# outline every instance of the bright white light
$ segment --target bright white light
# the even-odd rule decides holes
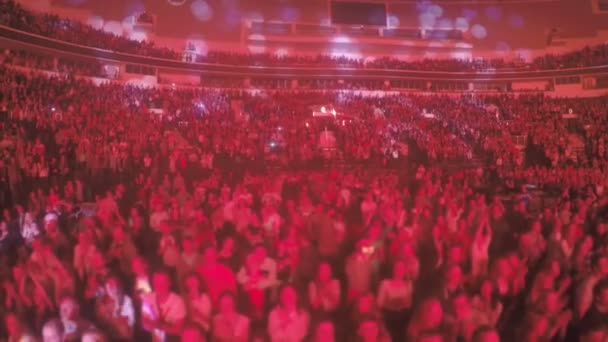
[[[458,17],[455,22],[455,28],[462,31],[465,31],[469,29],[469,23],[467,19],[463,17]]]
[[[102,17],[98,16],[92,16],[87,20],[87,24],[94,28],[95,29],[99,30],[103,29],[104,25],[104,21]]]
[[[288,50],[285,48],[280,48],[276,50],[275,55],[278,57],[284,57],[288,55]]]
[[[436,17],[430,13],[428,12],[420,15],[419,18],[420,25],[424,28],[431,28],[435,25]]]
[[[248,48],[249,52],[253,54],[261,54],[266,52],[266,48],[265,46],[253,45],[249,45]]]
[[[345,126],[345,120],[342,120],[342,126]]]
[[[321,108],[321,112],[324,113],[326,113],[326,109],[323,105]]]
[[[487,31],[485,27],[479,24],[476,24],[472,26],[471,30],[471,34],[477,39],[482,39],[486,37],[487,35]]]
[[[307,122],[306,121],[305,125],[308,129],[309,126],[309,123]]]
[[[430,6],[429,10],[429,14],[430,13],[437,18],[441,17],[443,14],[443,10],[441,6],[435,4],[435,5]]]
[[[249,40],[264,41],[266,40],[265,36],[260,34],[252,34],[250,35],[249,36]]]
[[[191,5],[191,10],[193,15],[197,20],[205,22],[210,20],[213,16],[213,10],[209,4],[206,1],[202,0],[194,0]]]
[[[388,18],[388,26],[391,27],[399,27],[400,25],[400,21],[398,17],[394,15],[389,15]]]
[[[123,27],[121,23],[117,21],[108,21],[110,22],[106,22],[103,28],[103,30],[109,33],[111,33],[115,35],[120,36],[123,34]]]
[[[334,37],[332,40],[333,43],[349,43],[351,42],[350,38],[349,38],[345,36],[336,36],[338,37]]]
[[[335,117],[337,114],[335,109],[332,109],[332,115]]]
[[[140,42],[145,41],[147,38],[146,33],[143,31],[133,31],[129,34],[129,38],[132,40],[134,40]]]
[[[451,58],[461,60],[467,60],[471,59],[471,54],[467,52],[452,52],[451,54]]]
[[[134,26],[137,21],[135,17],[133,16],[127,16],[122,20],[123,30],[128,31],[132,31]]]

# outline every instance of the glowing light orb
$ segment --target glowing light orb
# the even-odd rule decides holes
[[[476,38],[477,39],[483,39],[487,37],[487,31],[485,27],[479,24],[476,24],[472,26],[471,31],[472,36]]]
[[[142,31],[134,31],[129,34],[129,38],[132,40],[134,40],[140,42],[145,41],[147,38],[146,33]]]
[[[202,0],[194,0],[191,5],[191,10],[193,15],[197,20],[205,22],[210,20],[213,16],[214,13],[212,8],[211,7],[206,1]]]
[[[398,27],[400,26],[400,22],[399,18],[394,15],[389,15],[388,18],[388,26],[391,27]]]
[[[441,6],[435,4],[435,5],[430,6],[429,11],[429,13],[436,17],[437,18],[441,17],[443,14],[443,10]]]
[[[333,43],[349,43],[351,42],[350,38],[349,38],[345,36],[336,36],[338,37],[334,37],[332,40]]]
[[[462,31],[465,31],[469,29],[469,22],[466,18],[462,17],[458,17],[455,21],[454,27]]]
[[[432,14],[428,12],[420,15],[419,18],[420,25],[425,28],[430,28],[434,26],[435,25],[436,17]]]

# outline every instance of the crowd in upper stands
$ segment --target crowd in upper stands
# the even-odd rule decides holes
[[[9,341],[338,341],[605,341],[608,336],[608,192],[606,138],[607,98],[553,99],[540,94],[391,95],[370,98],[350,91],[250,91],[174,87],[142,88],[113,82],[97,86],[81,76],[90,75],[91,67],[61,59],[46,59],[19,52],[6,52],[0,65],[0,222],[0,338]],[[582,151],[572,151],[572,136],[583,141]],[[514,135],[526,137],[524,146],[516,145]],[[37,69],[63,69],[51,76]],[[576,114],[577,120],[566,121],[561,114]]]
[[[204,87],[174,87],[144,88],[113,81],[96,85],[89,77],[114,78],[100,63],[76,61],[70,58],[7,50],[0,57],[0,321],[0,341],[122,341],[423,342],[565,341],[600,342],[608,341],[608,97],[558,99],[539,93],[404,94],[395,91],[377,96],[348,90],[366,88],[383,89],[386,84],[319,80],[301,81],[295,91],[287,81],[254,81],[247,90],[239,79],[203,78]],[[554,69],[606,64],[608,47],[600,46],[558,56],[546,56],[529,63],[497,61],[400,61],[387,58],[366,62],[340,57],[282,57],[212,52],[196,61],[214,63],[462,71],[501,69]],[[115,51],[181,60],[181,53],[137,42],[52,15],[30,13],[11,0],[0,2],[0,24],[38,34]]]
[[[388,57],[365,60],[343,56],[318,55],[312,56],[261,54],[250,54],[212,51],[204,55],[198,55],[194,58],[189,54],[184,55],[184,51],[176,51],[168,48],[155,46],[153,42],[132,40],[125,36],[121,36],[72,20],[51,14],[30,12],[12,0],[2,0],[0,4],[0,24],[28,32],[69,42],[123,53],[177,60],[186,60],[190,62],[264,66],[292,66],[357,68],[436,71],[464,72],[479,71],[492,71],[497,69],[516,70],[546,70],[595,66],[608,64],[608,45],[604,44],[585,48],[581,50],[558,55],[550,54],[536,58],[529,63],[522,60],[508,61],[501,59],[484,60],[428,59],[417,61],[409,61]]]

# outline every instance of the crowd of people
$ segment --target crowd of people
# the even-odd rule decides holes
[[[245,91],[170,87],[147,89],[115,83],[96,86],[69,69],[59,76],[19,69],[25,58],[9,54],[0,67],[0,294],[1,337],[9,341],[318,341],[537,341],[605,341],[608,336],[607,178],[608,160],[604,145],[607,99],[552,99],[541,95],[431,95],[397,94],[371,98],[349,92],[279,91],[250,93]],[[573,158],[566,137],[571,133],[584,138],[583,155]],[[451,162],[482,158],[481,168],[451,167]],[[26,62],[28,67],[58,67],[59,61]],[[522,152],[511,137],[516,134],[528,137]],[[579,116],[574,126],[561,119],[564,112]],[[312,117],[315,105],[330,115]]]
[[[442,72],[459,72],[494,71],[498,69],[517,70],[546,70],[604,65],[608,63],[608,44],[587,47],[581,50],[558,55],[550,54],[536,58],[528,63],[521,59],[510,61],[500,58],[463,60],[457,59],[427,59],[415,61],[407,61],[399,58],[387,57],[364,60],[345,56],[323,55],[312,56],[294,55],[279,55],[267,53],[240,53],[221,51],[211,51],[207,54],[194,57],[188,53],[154,45],[151,41],[137,41],[124,36],[119,36],[70,19],[51,14],[34,13],[25,9],[14,0],[1,0],[0,5],[0,24],[36,34],[70,42],[118,52],[176,60],[185,60],[189,62],[262,66],[298,66],[311,67],[356,68],[433,71]]]

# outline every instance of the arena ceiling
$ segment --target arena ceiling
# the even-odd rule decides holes
[[[548,33],[557,28],[563,38],[575,38],[596,37],[599,31],[608,29],[608,14],[593,13],[592,0],[511,0],[493,1],[423,0],[419,1],[389,0],[387,4],[389,24],[393,26],[410,27],[456,27],[468,30],[476,48],[504,50],[529,49],[538,49],[546,46]],[[134,13],[145,11],[157,16],[157,35],[185,38],[195,36],[210,40],[240,40],[242,20],[276,20],[292,22],[325,23],[329,21],[328,0],[22,0],[27,1],[50,1],[50,6],[88,9],[93,18],[106,22],[120,22]]]

